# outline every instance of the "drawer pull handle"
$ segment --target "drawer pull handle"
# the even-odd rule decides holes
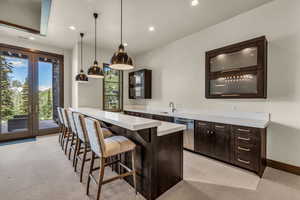
[[[250,163],[250,161],[248,161],[242,160],[238,158],[238,161],[242,163],[247,164],[249,165]]]
[[[238,147],[238,151],[239,150],[250,152],[251,150],[248,148],[246,148]]]
[[[239,128],[236,130],[243,132],[250,132],[250,130],[248,129],[243,129]]]
[[[250,138],[248,138],[238,137],[239,140],[250,141]]]
[[[226,127],[224,126],[220,126],[216,125],[215,127],[217,128],[224,129]]]

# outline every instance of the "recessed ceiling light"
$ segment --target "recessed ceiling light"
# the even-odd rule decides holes
[[[31,37],[28,38],[31,40],[35,40],[35,38],[31,36]]]
[[[74,30],[76,30],[76,27],[74,26],[69,26],[69,29]]]
[[[150,26],[148,29],[150,30],[148,31],[154,32],[152,31],[156,31],[155,30],[154,26]]]
[[[199,1],[197,0],[192,0],[191,2],[191,6],[197,6],[199,3]]]
[[[123,43],[123,44],[126,48],[128,45],[128,43]]]

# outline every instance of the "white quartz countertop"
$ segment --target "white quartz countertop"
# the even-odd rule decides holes
[[[167,122],[165,122],[161,121],[161,125],[159,126],[158,127],[157,135],[160,136],[169,135],[167,134],[174,133],[180,131],[182,131],[186,129],[187,128],[186,125],[178,124]]]
[[[99,109],[93,108],[79,108],[75,109],[72,109],[75,111],[99,120],[102,121],[112,124],[116,125],[123,128],[134,131],[140,130],[148,128],[158,127],[157,132],[157,136],[161,136],[176,132],[181,131],[186,129],[186,127],[187,126],[178,124],[149,119],[138,117],[127,115],[120,113],[104,111]]]
[[[196,120],[204,121],[221,123],[234,125],[251,127],[260,128],[267,128],[270,122],[268,113],[227,113],[221,112],[219,113],[215,112],[211,113],[205,112],[194,113],[182,112],[165,112],[157,110],[135,109],[124,109],[125,111],[129,111],[142,113],[146,113],[158,115],[159,115],[182,118]]]

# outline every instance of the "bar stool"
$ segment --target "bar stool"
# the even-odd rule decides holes
[[[60,145],[61,145],[61,141],[63,137],[64,129],[64,125],[62,116],[61,111],[61,107],[57,107],[58,118],[59,132],[59,138],[58,140]]]
[[[79,113],[75,112],[73,112],[73,117],[77,134],[77,145],[76,149],[75,158],[74,170],[76,173],[77,169],[77,164],[79,159],[81,161],[80,178],[80,182],[82,182],[83,172],[84,170],[84,166],[86,162],[92,160],[86,158],[88,152],[90,152],[90,148],[88,137],[83,130],[83,126],[85,126],[85,124],[82,124],[82,120],[80,119],[84,119],[84,116]],[[103,129],[104,138],[107,138],[113,136],[113,134],[107,129]],[[82,155],[83,153],[83,157],[81,159],[80,155]],[[83,148],[83,152],[81,151]]]
[[[69,137],[69,141],[71,141],[69,149],[68,158],[70,161],[71,157],[71,153],[73,149],[73,155],[74,153],[73,160],[73,166],[75,166],[75,155],[78,142],[77,129],[76,131],[75,122],[73,117],[73,113],[71,109],[66,109],[67,113],[67,118],[69,122],[70,132]]]
[[[66,110],[64,108],[60,108],[61,112],[62,120],[64,129],[61,140],[61,144],[62,148],[66,155],[65,142],[66,144],[66,139],[69,133],[68,134],[69,130],[69,125],[66,114]]]
[[[68,110],[64,108],[63,107],[62,114],[64,123],[66,127],[66,129],[63,140],[64,151],[67,156],[68,145],[71,140],[73,134],[72,133],[71,126],[70,128],[70,123],[68,115]]]
[[[83,130],[88,136],[90,143],[92,152],[91,163],[88,177],[86,194],[89,195],[89,190],[90,180],[92,179],[98,186],[97,196],[97,200],[99,200],[100,196],[101,190],[102,185],[118,179],[120,179],[129,176],[133,176],[133,181],[136,194],[137,194],[136,187],[136,182],[135,159],[135,149],[136,145],[131,141],[125,137],[121,136],[116,136],[110,137],[105,139],[103,135],[102,129],[100,126],[100,122],[91,118],[81,118],[82,122],[86,126],[83,126]],[[103,181],[104,173],[104,168],[114,163],[118,163],[119,167],[123,167],[127,172],[108,179]],[[108,162],[108,158],[119,155],[126,152],[132,152],[132,169],[130,169],[124,165],[118,160],[112,162]],[[95,156],[98,156],[100,159],[100,168],[95,168],[94,169],[94,164]],[[98,182],[93,175],[93,171],[97,170],[99,169],[99,179]]]

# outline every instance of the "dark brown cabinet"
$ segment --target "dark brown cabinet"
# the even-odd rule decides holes
[[[230,150],[231,146],[230,133],[230,126],[228,125],[222,124],[212,123],[212,132],[213,140],[213,153],[214,157],[220,160],[228,162],[230,161]]]
[[[231,139],[230,138],[230,129],[229,125],[201,121],[197,121],[195,126],[195,151],[202,154],[216,158],[223,161],[229,162],[230,160]]]
[[[232,164],[239,167],[255,172],[260,176],[262,176],[266,166],[266,128],[263,129],[250,127],[239,126],[228,124],[195,120],[194,125],[194,151],[197,153]],[[171,122],[175,121],[173,117],[128,111],[124,111],[124,113],[129,115]]]
[[[151,99],[152,97],[152,72],[151,70],[143,69],[138,71],[132,72],[129,73],[129,99]]]
[[[261,37],[235,44],[224,47],[206,52],[206,98],[267,98],[267,41],[265,37]]]
[[[200,121],[195,121],[195,152],[229,163],[255,172],[261,177],[266,166],[266,129],[260,129],[256,128],[239,126],[224,124],[210,122]]]
[[[212,156],[213,147],[212,144],[212,138],[211,123],[207,122],[197,121],[195,124],[194,145],[195,151],[199,153],[201,153],[208,156]]]

